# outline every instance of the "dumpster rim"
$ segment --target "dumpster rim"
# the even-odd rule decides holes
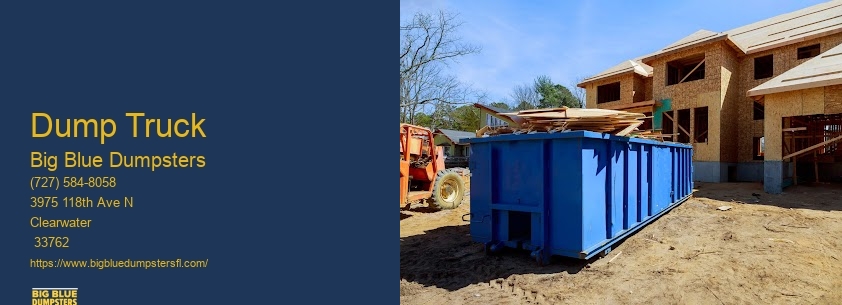
[[[639,143],[659,146],[663,146],[683,148],[693,148],[693,146],[688,144],[675,142],[664,142],[647,139],[626,137],[597,132],[580,130],[581,131],[575,131],[551,133],[519,134],[509,134],[486,137],[477,137],[461,139],[460,142],[471,144],[473,143],[504,142],[523,140],[538,140],[553,139],[576,138],[588,138],[608,140],[622,142]]]

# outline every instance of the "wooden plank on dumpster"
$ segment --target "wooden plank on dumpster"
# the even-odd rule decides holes
[[[618,136],[625,136],[627,135],[639,126],[643,124],[643,122],[636,122],[638,123],[634,123],[616,134]]]
[[[568,107],[563,107],[559,108],[552,108],[538,109],[522,110],[517,113],[519,114],[527,114],[532,113],[547,112],[564,111],[568,109]]]

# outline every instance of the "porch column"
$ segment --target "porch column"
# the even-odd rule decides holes
[[[764,160],[764,181],[763,179],[764,192],[772,194],[782,194],[783,186],[784,168],[782,158],[782,146],[781,117],[769,116],[764,119],[764,138],[765,143]],[[767,107],[768,111],[771,107]]]
[[[763,180],[764,192],[772,194],[778,194],[782,193],[783,185],[783,162],[779,160],[768,160],[764,162],[764,182]]]

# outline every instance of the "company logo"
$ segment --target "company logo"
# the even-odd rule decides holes
[[[32,288],[32,305],[77,305],[78,288]]]

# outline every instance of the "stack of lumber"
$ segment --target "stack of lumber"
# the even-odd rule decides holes
[[[572,108],[563,107],[561,108],[533,109],[510,113],[502,113],[502,115],[518,118],[522,125],[516,128],[508,127],[501,127],[493,128],[485,127],[477,132],[477,137],[482,137],[503,134],[515,134],[545,132],[550,133],[583,130],[605,133],[621,136],[629,136],[662,139],[664,136],[648,131],[642,131],[637,128],[644,123],[645,115],[643,114],[615,110]]]

